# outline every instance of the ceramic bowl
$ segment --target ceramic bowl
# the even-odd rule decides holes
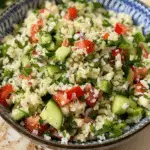
[[[49,141],[45,140],[44,138],[33,135],[27,131],[21,126],[17,123],[12,120],[10,116],[10,111],[0,105],[0,114],[3,119],[15,129],[20,133],[24,135],[38,143],[45,146],[56,149],[91,149],[96,148],[101,149],[108,148],[115,145],[121,143],[119,142],[124,141],[142,129],[147,125],[148,125],[150,121],[149,117],[143,119],[138,123],[135,125],[128,131],[121,136],[116,138],[108,139],[104,141],[100,142],[101,141],[91,141],[84,143],[68,143],[67,145],[63,144],[62,144],[58,141],[51,140]],[[113,10],[116,12],[123,12],[129,14],[133,19],[134,23],[138,25],[142,25],[144,34],[147,34],[150,30],[150,9],[140,3],[133,0],[98,0],[98,2],[102,3],[105,7],[107,9]],[[25,18],[27,11],[32,8],[37,8],[45,1],[43,0],[17,0],[14,4],[7,8],[0,16],[0,38],[2,38],[13,31],[13,26],[11,26],[15,23],[18,23]],[[59,2],[61,1],[57,0],[57,3],[61,3]]]

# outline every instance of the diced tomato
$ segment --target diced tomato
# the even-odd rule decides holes
[[[62,44],[62,46],[68,47],[70,44],[68,39],[65,39]]]
[[[69,100],[75,100],[75,99],[80,97],[84,95],[84,91],[82,90],[80,86],[76,86],[72,88],[71,89],[66,91],[67,97]]]
[[[145,92],[146,88],[141,82],[138,82],[135,86],[135,93],[141,93],[141,94]]]
[[[116,23],[115,30],[116,34],[117,32],[119,36],[121,34],[126,34],[128,30],[128,28],[124,25],[120,23]]]
[[[67,96],[65,92],[63,91],[58,91],[60,92],[56,92],[58,93],[54,95],[53,98],[60,107],[61,107],[71,102],[71,100],[67,98]]]
[[[93,52],[95,50],[95,46],[94,42],[93,42],[89,40],[81,40],[76,42],[75,43],[75,47],[77,47],[79,49],[84,49],[85,48],[87,53],[89,54]]]
[[[43,19],[39,19],[37,23],[37,24],[39,28],[43,27],[44,24]]]
[[[36,34],[39,32],[41,27],[43,27],[44,23],[42,19],[39,19],[37,22],[37,24],[33,24],[31,28],[31,33],[30,42],[33,43],[37,43],[38,41],[37,37],[36,39]]]
[[[35,49],[32,54],[33,55],[38,55],[38,53]]]
[[[22,73],[19,77],[22,79],[27,80],[31,80],[31,75],[27,76],[23,75]]]
[[[27,130],[32,133],[35,129],[36,130],[38,131],[38,135],[40,135],[44,133],[49,127],[49,125],[47,124],[40,124],[39,120],[40,122],[40,117],[38,116],[32,116],[27,118],[24,120],[24,124],[26,125],[24,125]]]
[[[77,98],[78,98],[84,95],[84,93],[80,86],[75,86],[77,87],[74,87],[70,89],[65,91],[61,91],[57,92],[58,93],[54,95],[53,98],[60,107],[61,107],[69,103]]]
[[[39,32],[39,28],[37,24],[33,24],[31,28],[31,34],[34,34]]]
[[[36,34],[32,34],[30,38],[30,42],[33,43],[38,43],[38,40],[35,35]]]
[[[147,59],[149,55],[149,53],[145,47],[144,44],[140,43],[139,46],[142,48],[143,52],[143,57]]]
[[[105,40],[108,40],[108,37],[111,35],[109,33],[105,33],[103,37]]]
[[[117,55],[122,53],[122,50],[118,48],[119,49],[113,49],[112,52],[112,56],[115,56],[113,57],[117,56]]]
[[[145,78],[145,77],[148,73],[148,69],[145,67],[137,67],[133,66],[132,69],[134,72],[134,78],[137,82],[138,81],[141,79]]]
[[[39,12],[40,14],[44,13],[46,9],[44,8],[45,9],[40,9]]]
[[[0,104],[1,104],[6,107],[8,106],[8,104],[6,100],[10,97],[10,95],[14,90],[13,91],[13,86],[10,84],[8,84],[6,85],[1,88],[0,89]]]
[[[101,96],[102,98],[102,94],[104,93],[100,92],[97,94],[95,92],[96,89],[95,88],[90,85],[92,84],[87,84],[85,88],[85,92],[84,90],[85,94],[85,97],[87,105],[92,108],[93,107],[94,107],[97,101]]]
[[[68,12],[67,15],[66,13],[64,17],[66,20],[70,20],[70,19]]]
[[[72,20],[76,18],[78,14],[78,10],[74,7],[70,7],[69,9],[68,7],[68,11],[69,19],[71,19]]]

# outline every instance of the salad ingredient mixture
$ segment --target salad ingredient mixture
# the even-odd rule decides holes
[[[145,117],[149,115],[150,107],[150,76],[149,72],[150,66],[150,35],[143,36],[142,27],[138,27],[134,25],[132,19],[126,14],[121,13],[117,14],[112,11],[106,11],[101,3],[78,0],[76,1],[68,1],[58,5],[47,1],[45,3],[44,8],[35,10],[30,10],[25,20],[20,25],[14,25],[14,34],[4,37],[0,45],[0,62],[1,68],[0,87],[0,104],[10,109],[12,118],[26,128],[30,132],[35,135],[42,136],[47,140],[54,139],[61,140],[62,143],[66,143],[69,141],[85,142],[89,140],[97,139],[100,141],[110,138],[114,138],[120,136]]]

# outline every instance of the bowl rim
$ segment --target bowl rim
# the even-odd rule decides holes
[[[34,135],[29,132],[23,127],[19,124],[11,119],[9,110],[8,110],[0,104],[0,117],[1,117],[14,129],[19,133],[32,140],[36,143],[38,143],[47,147],[53,148],[70,149],[83,149],[100,148],[105,148],[112,147],[117,144],[121,144],[121,143],[126,141],[132,137],[137,134],[145,128],[150,124],[150,117],[146,117],[139,122],[139,123],[134,125],[133,129],[130,129],[128,134],[122,134],[124,135],[117,138],[109,139],[111,140],[102,143],[97,140],[88,142],[83,143],[85,144],[79,143],[73,143],[69,142],[68,144],[61,144],[61,142],[60,141],[52,140],[46,140],[42,137]],[[16,1],[5,9],[0,15],[1,16],[3,15],[10,10],[11,10],[12,7],[18,3],[19,3],[20,0],[16,0]],[[135,2],[138,3],[142,5],[144,5],[140,2]],[[136,125],[138,125],[139,126],[135,128]]]
[[[124,136],[120,138],[113,139],[105,143],[100,143],[97,141],[93,142],[95,143],[85,142],[84,144],[74,143],[76,144],[71,143],[65,144],[61,144],[60,141],[50,140],[46,140],[42,137],[34,135],[29,132],[23,127],[21,125],[14,121],[10,118],[10,114],[9,110],[6,110],[4,106],[0,105],[0,116],[14,129],[20,134],[25,136],[26,137],[30,139],[36,143],[40,144],[47,147],[51,148],[72,149],[83,149],[100,148],[106,148],[115,146],[117,143],[118,145],[128,140],[132,137],[137,134],[145,128],[150,124],[150,117],[145,118],[140,122],[138,123],[140,126],[132,131],[127,135]],[[140,125],[140,124],[143,120],[144,123]],[[2,113],[3,112],[5,113]]]

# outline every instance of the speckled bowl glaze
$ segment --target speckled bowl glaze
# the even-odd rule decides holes
[[[127,140],[128,139],[136,133],[141,130],[150,123],[150,117],[145,118],[135,125],[128,131],[121,136],[117,138],[108,139],[104,141],[100,142],[95,140],[96,141],[91,141],[84,143],[68,143],[67,145],[63,144],[62,144],[58,141],[51,140],[49,141],[45,140],[44,138],[33,135],[27,131],[17,123],[12,120],[10,116],[10,110],[8,110],[1,105],[0,106],[0,114],[3,119],[15,129],[20,133],[24,135],[38,143],[42,145],[44,145],[50,148],[59,149],[94,149],[92,148],[104,149],[109,148],[115,145]],[[150,32],[150,9],[140,3],[133,0],[98,0],[98,2],[102,3],[106,8],[107,9],[113,10],[116,12],[123,12],[128,14],[132,17],[135,24],[144,26],[143,27],[143,31],[145,35],[146,34]],[[12,32],[13,30],[13,26],[11,26],[15,23],[18,23],[25,17],[28,10],[32,8],[37,8],[45,1],[43,0],[17,0],[14,4],[5,10],[0,16],[0,39],[1,39],[6,35]],[[60,3],[60,1],[56,0],[57,3]]]

